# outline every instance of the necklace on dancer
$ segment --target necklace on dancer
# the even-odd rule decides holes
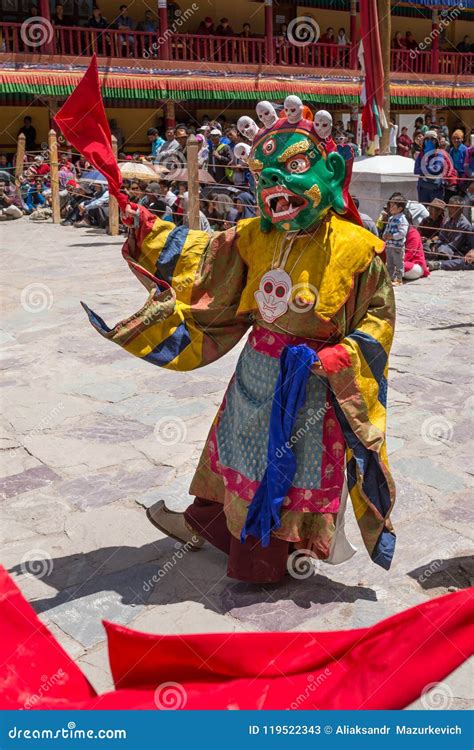
[[[259,288],[254,294],[261,316],[265,322],[272,323],[287,312],[291,295],[293,284],[290,274],[285,271],[285,267],[294,242],[299,234],[299,230],[282,234],[281,242],[279,244],[280,235],[277,234],[273,256],[271,270],[266,272],[260,280]],[[305,250],[304,246],[291,270],[293,271]],[[276,262],[277,251],[279,243],[278,260]]]

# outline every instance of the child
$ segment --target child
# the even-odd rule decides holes
[[[387,205],[388,217],[388,221],[382,236],[386,243],[387,267],[394,286],[401,286],[404,270],[404,256],[406,240],[409,224],[404,212],[406,207],[406,199],[400,194],[396,194],[392,196]]]

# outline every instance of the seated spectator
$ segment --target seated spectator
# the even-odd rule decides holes
[[[397,31],[394,36],[393,40],[392,41],[392,48],[396,50],[402,50],[406,49],[406,44],[405,39],[400,31]]]
[[[469,53],[472,51],[472,47],[470,37],[469,35],[465,35],[462,40],[457,47],[457,51],[463,53]]]
[[[67,164],[61,164],[58,170],[58,178],[60,189],[65,190],[68,182],[75,179],[75,173],[69,168]]]
[[[413,226],[409,226],[407,233],[405,245],[404,264],[404,268],[403,279],[410,281],[416,280],[429,275],[429,270],[426,261],[421,237],[419,231]]]
[[[45,161],[43,156],[38,155],[34,157],[33,163],[31,166],[31,170],[33,174],[45,177],[47,175],[50,173],[50,167]]]
[[[338,32],[337,39],[337,44],[341,46],[345,46],[349,44],[350,42],[346,34],[345,28],[341,27]]]
[[[147,136],[148,140],[151,145],[151,152],[152,160],[155,161],[157,157],[159,151],[165,142],[159,135],[158,130],[152,127],[147,130]]]
[[[373,234],[378,237],[379,235],[376,225],[372,218],[369,215],[359,211],[359,215],[362,220],[364,227]],[[360,203],[358,197],[353,197],[353,201],[358,211]]]
[[[200,22],[196,33],[199,35],[214,35],[214,23],[212,18],[208,16],[204,20]]]
[[[216,29],[215,34],[218,36],[235,36],[234,32],[231,27],[228,18],[225,17],[221,19],[219,24]]]
[[[7,154],[0,154],[0,170],[6,171],[12,169],[12,164],[9,160]]]
[[[157,182],[151,182],[145,187],[143,197],[140,204],[146,207],[153,214],[164,220],[173,221],[173,213],[160,194],[161,190],[160,184]]]
[[[413,142],[408,133],[408,127],[402,127],[401,132],[397,139],[397,154],[404,157],[410,157],[412,148]]]
[[[64,6],[60,3],[56,3],[55,11],[51,19],[54,26],[66,26],[70,25],[64,16]]]
[[[128,5],[120,5],[120,13],[115,20],[114,25],[118,30],[133,30],[134,26],[134,22],[128,13]],[[133,51],[128,49],[127,46],[133,49],[134,41],[134,37],[131,35],[120,35],[120,42],[122,46],[122,54],[128,54],[133,57]]]
[[[406,49],[411,50],[415,50],[418,48],[418,44],[415,39],[412,33],[413,32],[407,31],[405,37],[405,43]]]
[[[66,184],[67,198],[61,208],[61,216],[62,218],[61,225],[66,226],[71,225],[75,222],[80,220],[79,205],[84,201],[84,196],[81,191],[79,183],[74,180],[69,180],[67,184]]]
[[[432,244],[437,244],[439,232],[444,219],[444,214],[446,207],[445,202],[438,198],[436,198],[427,206],[428,210],[428,217],[424,218],[418,228],[421,237],[424,242],[424,246],[425,252],[430,253]]]
[[[130,185],[127,191],[131,201],[140,205],[142,205],[145,195],[146,183],[136,180],[131,180]]]
[[[238,193],[235,200],[235,207],[237,210],[237,221],[242,219],[252,218],[256,216],[256,204],[255,199],[248,191],[243,191]]]
[[[23,216],[23,212],[17,204],[18,202],[12,194],[10,187],[5,180],[0,179],[0,220],[11,220],[20,218]],[[16,192],[13,187],[13,192],[16,193]]]
[[[36,209],[46,206],[46,199],[43,193],[44,187],[42,178],[39,178],[34,180],[33,184],[29,188],[26,196],[25,205],[27,213],[30,214]]]
[[[74,227],[86,227],[95,226],[99,228],[106,228],[108,220],[108,212],[109,192],[107,188],[100,184],[94,185],[94,195],[92,199],[87,201],[83,201],[79,206],[79,213],[80,219],[74,223]]]
[[[250,23],[247,22],[243,24],[242,31],[239,36],[243,38],[248,38],[252,36]]]
[[[158,23],[154,18],[151,10],[146,10],[145,12],[143,21],[139,22],[137,26],[137,30],[142,32],[155,33],[158,31]]]
[[[171,210],[175,204],[178,196],[174,193],[171,189],[168,181],[164,179],[159,180],[159,196]]]
[[[287,65],[289,61],[289,53],[290,45],[288,40],[283,34],[279,34],[276,38],[275,46],[276,50],[276,63],[280,65]]]
[[[463,210],[464,204],[461,196],[456,195],[451,197],[447,206],[448,218],[443,221],[439,235],[438,243],[434,247],[437,255],[443,259],[461,258],[472,248],[472,225],[463,214]]]
[[[286,41],[288,38],[288,26],[286,23],[282,23],[280,26],[279,31],[279,35],[283,36],[283,37]]]
[[[334,30],[332,27],[328,27],[325,33],[321,36],[319,41],[322,43],[327,44],[332,44],[336,43],[336,39]]]
[[[92,11],[92,15],[88,19],[87,23],[87,27],[97,29],[104,29],[108,27],[108,23],[106,19],[102,14],[100,8],[94,7]]]

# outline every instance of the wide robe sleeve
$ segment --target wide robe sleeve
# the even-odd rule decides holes
[[[205,232],[190,230],[156,218],[144,206],[139,206],[134,226],[124,246],[122,253],[131,270],[149,291],[148,299],[139,311],[109,328],[103,320],[83,303],[91,323],[99,333],[139,358],[165,368],[177,370],[191,370],[216,360],[230,350],[244,334],[251,323],[247,316],[236,314],[246,277],[247,269],[237,250],[235,229],[209,235]]]
[[[350,495],[364,542],[373,561],[387,569],[390,567],[395,545],[395,535],[389,518],[395,498],[395,486],[388,467],[386,444],[386,414],[388,357],[394,334],[395,304],[392,286],[384,262],[376,255],[363,273],[356,277],[352,303],[348,311],[347,334],[338,344],[324,348],[318,354],[327,375],[337,416],[343,430],[347,445],[347,472]]]

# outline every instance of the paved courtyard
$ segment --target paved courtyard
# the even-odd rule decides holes
[[[369,562],[350,512],[348,533],[359,553],[341,567],[320,566],[315,575],[300,581],[288,577],[282,585],[253,587],[225,577],[225,555],[207,545],[201,552],[183,554],[173,540],[163,537],[147,522],[144,509],[162,497],[174,509],[184,509],[188,503],[188,485],[209,427],[238,356],[239,347],[214,365],[186,374],[167,372],[129,356],[93,331],[79,303],[83,299],[110,324],[137,310],[146,295],[121,258],[121,240],[91,230],[35,224],[24,219],[0,224],[2,263],[2,361],[1,563],[8,568],[36,611],[101,693],[111,687],[102,618],[150,632],[171,633],[260,630],[320,630],[365,627],[412,605],[472,584],[472,510],[472,418],[472,276],[466,273],[435,272],[430,278],[397,289],[398,321],[389,382],[389,447],[399,495],[394,520],[398,537],[395,561],[389,573]],[[450,708],[467,708],[472,695],[469,667],[465,664],[446,680]]]

